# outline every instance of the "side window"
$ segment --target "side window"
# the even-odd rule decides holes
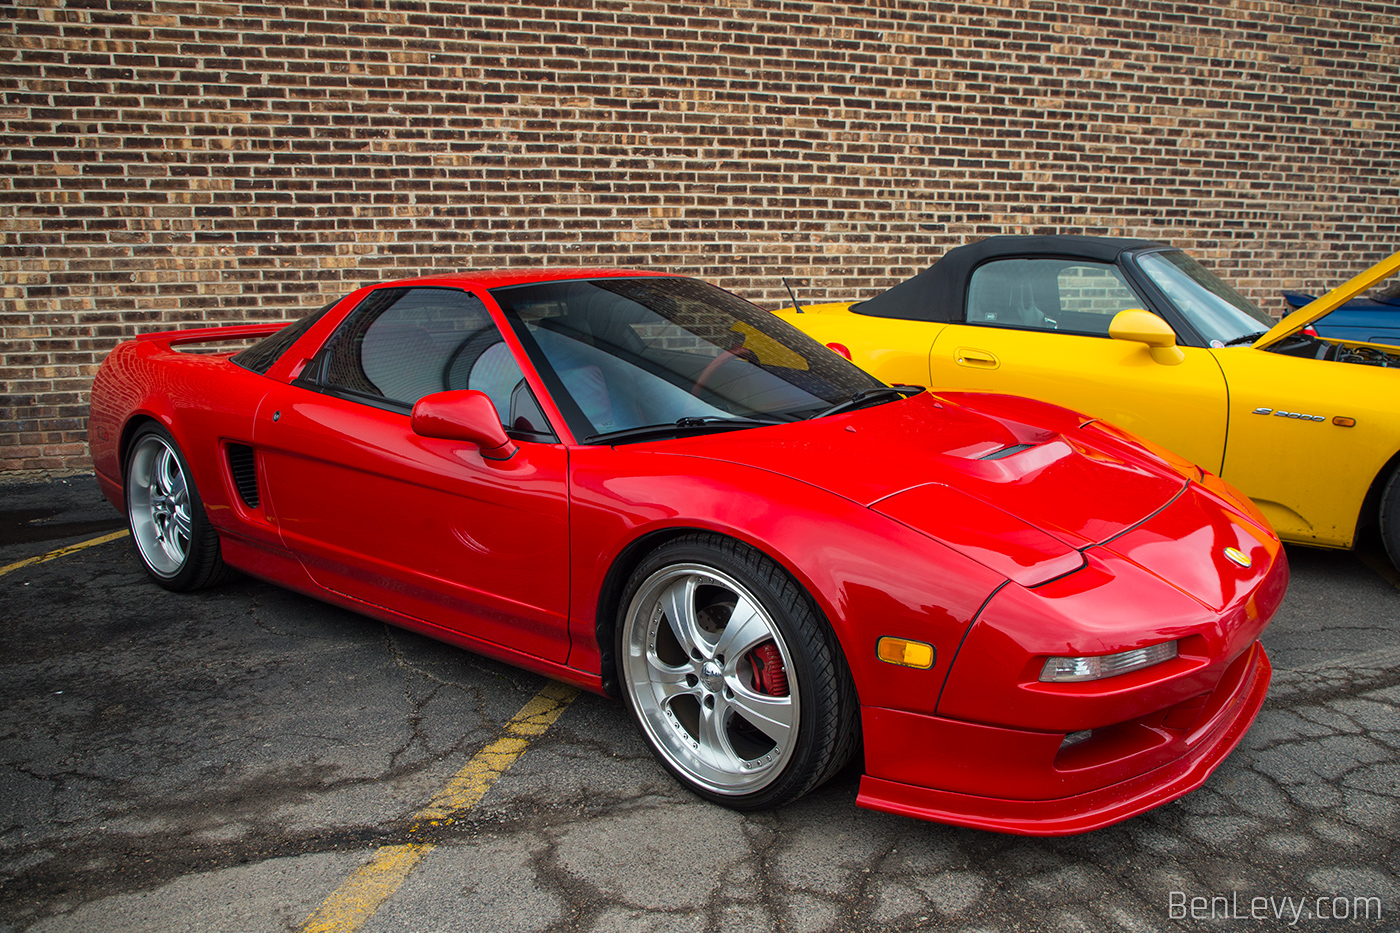
[[[375,290],[352,313],[322,349],[319,371],[320,386],[351,397],[409,409],[421,396],[442,391],[475,388],[490,397],[505,428],[528,435],[553,435],[530,391],[519,366],[481,300],[469,292],[443,288],[388,288]]]
[[[1058,281],[1061,312],[1059,320],[1059,329],[1104,336],[1108,336],[1111,321],[1118,312],[1132,308],[1144,308],[1144,303],[1131,289],[1116,266],[1094,263],[1065,265],[1059,272]]]
[[[987,263],[974,270],[968,292],[967,323],[1040,330],[1054,330],[1086,335],[1107,336],[1112,318],[1120,311],[1144,306],[1115,265],[1056,259],[1011,259]]]

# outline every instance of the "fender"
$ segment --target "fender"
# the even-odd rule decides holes
[[[891,705],[910,709],[911,698],[923,698],[932,713],[938,690],[964,633],[989,595],[1005,581],[1002,576],[930,538],[854,502],[792,478],[751,467],[652,451],[583,447],[570,453],[571,527],[571,668],[601,672],[600,639],[610,648],[611,620],[597,617],[610,571],[636,541],[660,534],[703,530],[725,535],[755,547],[783,567],[810,596],[829,621],[846,656],[863,705]],[[895,668],[876,659],[876,640],[887,634],[934,644],[936,656],[932,669]],[[625,453],[634,461],[619,471],[617,457]],[[801,508],[783,509],[781,502],[801,502]],[[871,619],[883,620],[878,628],[863,623]]]

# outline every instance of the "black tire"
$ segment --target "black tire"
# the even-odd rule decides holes
[[[711,801],[739,810],[768,809],[793,801],[830,778],[846,764],[859,742],[858,706],[851,674],[833,632],[798,585],[772,560],[744,544],[713,534],[692,534],[669,541],[650,554],[634,571],[622,595],[615,644],[619,683],[637,725],[660,763],[688,789]]]
[[[1400,570],[1400,467],[1397,467],[1390,476],[1381,494],[1379,512],[1379,529],[1386,552],[1393,566]]]
[[[149,422],[139,427],[131,439],[124,468],[124,493],[128,523],[136,555],[154,582],[171,591],[187,592],[224,581],[231,573],[222,560],[218,535],[208,520],[188,465],[172,436],[155,422]]]

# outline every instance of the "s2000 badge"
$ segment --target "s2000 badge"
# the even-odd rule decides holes
[[[1227,558],[1236,564],[1244,568],[1249,568],[1252,563],[1251,558],[1240,550],[1234,547],[1226,547],[1223,552]]]

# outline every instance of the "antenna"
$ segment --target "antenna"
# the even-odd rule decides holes
[[[782,277],[781,280],[789,294],[797,313],[806,313],[798,301],[798,300],[792,287],[789,283],[787,277]]]

